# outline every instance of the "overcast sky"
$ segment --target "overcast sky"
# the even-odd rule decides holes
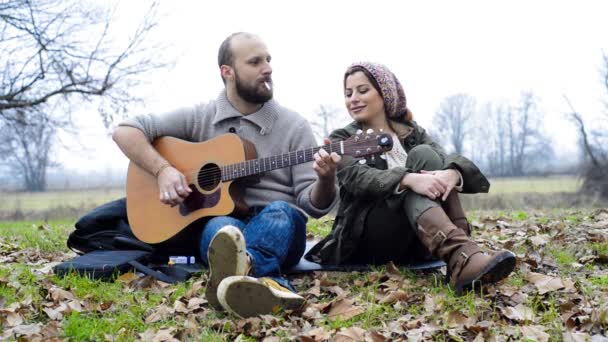
[[[172,70],[151,76],[145,92],[148,99],[146,111],[161,112],[214,99],[223,87],[217,64],[217,50],[223,39],[235,31],[258,33],[267,44],[273,59],[275,99],[313,121],[315,110],[322,104],[341,109],[344,122],[348,122],[348,115],[344,109],[342,90],[342,73],[351,62],[365,60],[384,63],[397,75],[404,87],[408,102],[416,120],[425,127],[432,128],[432,117],[444,97],[457,93],[466,93],[476,98],[479,105],[488,101],[516,101],[521,91],[532,90],[540,99],[549,133],[569,132],[557,141],[562,147],[575,143],[574,133],[562,117],[567,108],[562,95],[567,95],[578,111],[590,117],[603,109],[601,102],[603,94],[600,75],[602,52],[608,53],[608,1],[318,1],[165,1],[161,3],[161,17],[156,38],[170,46],[166,54],[177,62]],[[126,168],[127,162],[108,136],[96,115],[81,115],[78,121],[96,151],[60,152],[58,159],[86,168]],[[135,21],[145,5],[143,1],[123,1],[120,5],[121,20]]]

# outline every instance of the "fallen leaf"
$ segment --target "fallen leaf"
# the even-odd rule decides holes
[[[544,332],[545,328],[541,326],[522,326],[521,331],[523,335],[522,337],[525,338],[540,342],[547,342],[551,336],[548,334]]]
[[[563,342],[585,342],[590,340],[590,335],[586,333],[580,332],[568,331],[563,333],[562,338],[563,338]]]
[[[23,320],[22,316],[18,313],[3,310],[0,313],[4,312],[5,316],[4,320],[6,321],[6,326],[10,327],[14,327],[22,324]]]
[[[336,285],[336,286],[329,287],[327,290],[330,292],[335,294],[338,298],[342,298],[346,297],[349,293],[349,291],[347,291]]]
[[[538,273],[533,272],[529,272],[526,276],[527,280],[535,285],[541,295],[550,292],[558,290],[564,288],[564,285],[561,279],[557,277],[553,277]]]
[[[61,263],[62,262],[48,262],[50,263],[46,263],[45,266],[39,269],[37,269],[33,270],[34,273],[45,275],[50,274],[55,266]]]
[[[324,328],[321,327],[310,330],[304,334],[300,335],[300,338],[305,336],[309,338],[313,341],[322,341],[329,340],[331,337],[331,333]]]
[[[140,278],[139,277],[138,275],[132,272],[128,272],[126,273],[125,273],[116,278],[116,281],[120,283],[129,283],[136,279]]]
[[[347,328],[341,328],[339,332],[334,336],[333,341],[336,342],[365,342],[365,334],[366,330],[358,327],[351,327]]]
[[[191,310],[195,310],[199,308],[208,301],[205,300],[205,299],[198,297],[193,297],[188,301],[187,308]]]
[[[504,316],[510,319],[518,322],[525,321],[532,321],[534,318],[534,314],[532,310],[522,304],[519,304],[515,307],[506,307],[500,308]]]
[[[189,299],[193,297],[198,296],[198,292],[203,288],[203,283],[202,281],[198,281],[194,283],[193,283],[191,287],[185,295],[185,298]]]
[[[392,340],[390,338],[385,336],[379,332],[375,330],[370,332],[370,336],[371,342],[388,342]]]
[[[401,275],[401,273],[397,266],[391,261],[386,265],[386,269],[387,273],[397,275]]]
[[[43,310],[51,320],[55,320],[59,321],[62,320],[63,316],[62,312],[52,308],[43,308]]]
[[[364,312],[364,309],[358,306],[353,305],[354,301],[347,299],[339,299],[333,303],[327,315],[329,319],[333,320],[339,318],[343,320],[347,320],[360,314]]]
[[[36,334],[38,334],[41,330],[41,323],[34,323],[36,324],[23,325],[19,325],[11,329],[16,336],[30,336]]]
[[[175,330],[175,328],[162,329],[157,331],[156,332],[154,328],[150,328],[143,333],[139,334],[142,340],[146,341],[157,342],[179,342],[179,339],[174,338],[173,333]]]
[[[468,318],[468,317],[460,312],[458,311],[452,311],[448,313],[447,324],[448,322],[448,327],[453,328],[459,328],[463,327],[466,322],[467,324]]]
[[[76,298],[74,294],[68,291],[64,290],[60,288],[55,287],[50,289],[49,288],[49,293],[52,299],[55,303],[57,303],[64,300],[76,300]]]
[[[549,236],[545,234],[540,234],[542,235],[536,235],[529,238],[529,239],[533,246],[538,247],[544,246],[545,245],[549,242],[550,238]]]
[[[171,315],[175,313],[175,310],[165,305],[161,305],[156,308],[156,310],[145,319],[145,323],[148,324],[156,322],[163,320],[167,318]]]
[[[397,291],[392,291],[389,293],[379,301],[379,304],[393,304],[399,301],[407,300],[408,296],[406,292],[399,290]]]
[[[183,313],[187,313],[190,311],[182,301],[178,299],[174,302],[173,309],[176,311],[174,312]]]

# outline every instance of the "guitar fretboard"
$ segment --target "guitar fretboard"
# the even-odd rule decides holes
[[[314,160],[314,154],[322,148],[329,153],[334,152],[342,154],[341,142],[337,142],[326,145],[273,156],[249,160],[234,164],[226,165],[221,167],[222,181],[224,182],[273,170],[309,162]]]

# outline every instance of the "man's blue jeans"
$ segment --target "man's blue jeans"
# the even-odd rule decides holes
[[[249,218],[242,220],[227,216],[214,217],[206,223],[200,241],[200,250],[201,260],[208,265],[207,251],[213,236],[224,226],[231,225],[240,229],[244,235],[247,251],[251,258],[251,276],[258,277],[272,277],[276,279],[281,277],[281,271],[296,265],[305,252],[307,217],[299,211],[283,201],[275,201],[264,207],[256,207],[251,209]]]

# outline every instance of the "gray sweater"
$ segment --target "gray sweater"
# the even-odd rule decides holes
[[[193,142],[201,142],[229,132],[233,127],[239,136],[253,143],[256,147],[258,157],[266,157],[317,146],[309,123],[301,116],[295,112],[281,106],[274,100],[269,101],[257,112],[244,116],[229,103],[224,89],[215,101],[181,109],[161,115],[143,115],[125,120],[118,126],[128,126],[140,129],[151,142],[158,137],[170,136]],[[336,197],[328,208],[315,208],[311,202],[311,191],[317,178],[310,162],[264,173],[259,183],[249,186],[246,190],[244,199],[249,206],[266,205],[273,201],[281,200],[301,209],[309,215],[316,218],[327,214],[337,202]]]

